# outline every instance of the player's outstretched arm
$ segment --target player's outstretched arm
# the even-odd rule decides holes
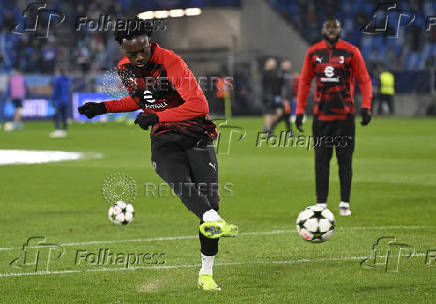
[[[99,103],[92,102],[88,102],[78,108],[78,112],[83,115],[86,115],[90,119],[96,116],[108,113],[112,113],[129,112],[138,110],[140,107],[133,97],[128,96],[120,99],[107,101]]]

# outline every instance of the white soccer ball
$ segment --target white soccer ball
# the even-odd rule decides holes
[[[335,231],[335,218],[333,214],[329,209],[314,205],[306,208],[301,212],[299,214],[296,223],[297,230],[299,234],[304,240],[312,242],[322,242],[326,241],[331,238]]]
[[[109,220],[113,223],[117,225],[126,225],[132,222],[134,218],[134,214],[135,214],[133,206],[129,203],[124,202],[122,201],[118,201],[109,208],[108,215]]]

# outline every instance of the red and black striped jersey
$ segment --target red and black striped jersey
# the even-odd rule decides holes
[[[360,90],[362,94],[362,108],[371,108],[372,88],[371,80],[368,73],[362,56],[358,48],[349,43],[339,39],[335,46],[329,47],[325,41],[321,41],[308,48],[299,82],[297,100],[297,114],[304,114],[307,103],[307,99],[311,89],[312,78],[316,78],[316,89],[314,99],[314,114],[319,120],[328,121],[346,119],[355,115],[354,95],[355,79],[357,77]]]
[[[216,136],[215,125],[209,119],[209,109],[207,101],[193,74],[183,60],[172,51],[162,48],[156,42],[151,43],[152,56],[144,67],[139,68],[126,57],[122,58],[118,65],[118,74],[130,95],[117,100],[105,101],[107,112],[112,113],[133,111],[141,109],[146,113],[155,113],[159,118],[159,123],[153,127],[152,135],[158,134],[169,131],[176,131],[195,136],[204,134],[210,137]]]

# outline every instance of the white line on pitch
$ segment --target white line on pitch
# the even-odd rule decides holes
[[[201,266],[201,264],[183,264],[181,265],[155,266],[146,267],[148,266],[123,268],[99,268],[95,269],[75,270],[52,271],[46,272],[39,272],[17,273],[8,273],[0,274],[0,278],[26,276],[45,275],[68,274],[72,274],[94,272],[124,271],[129,271],[149,269],[172,269],[191,268],[195,267],[196,268]],[[249,265],[281,264],[295,264],[299,263],[322,262],[340,261],[361,260],[367,258],[367,256],[352,256],[348,257],[336,257],[324,258],[310,259],[306,258],[302,259],[275,261],[235,262],[223,263],[217,263],[213,266],[226,266]],[[410,257],[421,257],[427,254],[414,254]]]
[[[179,236],[165,237],[145,238],[125,240],[112,240],[98,241],[76,242],[65,243],[59,244],[64,247],[83,245],[110,244],[118,243],[141,242],[166,241],[186,239],[193,239],[198,238],[198,235],[190,235],[188,236]],[[436,226],[385,226],[361,227],[357,226],[355,227],[339,227],[338,230],[379,230],[409,230],[428,229],[432,229],[436,228]],[[239,236],[250,235],[269,235],[289,233],[296,233],[295,229],[291,230],[277,230],[261,232],[243,232],[239,233]],[[20,250],[22,248],[0,248],[0,251]]]

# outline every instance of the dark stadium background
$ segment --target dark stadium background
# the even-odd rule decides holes
[[[261,78],[264,59],[274,57],[279,60],[288,59],[293,63],[293,72],[299,72],[306,48],[320,38],[321,22],[330,16],[336,16],[342,23],[344,31],[343,38],[359,47],[365,59],[374,84],[375,102],[379,85],[378,76],[382,68],[391,70],[395,74],[396,86],[396,115],[409,116],[431,114],[435,101],[436,29],[425,31],[426,17],[436,14],[436,2],[413,0],[395,1],[400,9],[415,14],[414,22],[406,27],[400,26],[399,38],[388,38],[383,35],[362,34],[361,28],[372,20],[374,10],[380,2],[363,0],[347,1],[250,0],[232,1],[197,0],[141,1],[126,0],[108,1],[48,1],[48,8],[63,12],[66,16],[64,23],[50,29],[48,38],[32,38],[32,33],[17,34],[10,31],[11,27],[23,21],[23,11],[30,1],[13,1],[1,0],[0,26],[2,30],[0,36],[0,121],[11,120],[14,110],[8,95],[8,79],[14,69],[19,68],[24,71],[27,90],[27,100],[23,111],[24,119],[50,119],[54,112],[51,102],[52,82],[56,67],[64,65],[72,79],[72,100],[75,93],[107,92],[105,78],[121,57],[120,48],[113,40],[113,32],[74,30],[77,16],[86,16],[97,19],[104,14],[119,18],[147,11],[166,11],[174,9],[201,8],[201,15],[159,19],[167,28],[154,34],[154,38],[162,46],[174,50],[185,59],[197,77],[224,76],[234,77],[234,88],[231,93],[233,115],[258,115],[262,114],[261,93]],[[206,90],[212,114],[221,115],[225,112],[221,101],[216,99],[213,85]],[[389,29],[394,31],[397,13],[391,14]],[[384,21],[383,13],[378,13],[380,22]],[[73,112],[71,107],[68,115],[73,118]]]

